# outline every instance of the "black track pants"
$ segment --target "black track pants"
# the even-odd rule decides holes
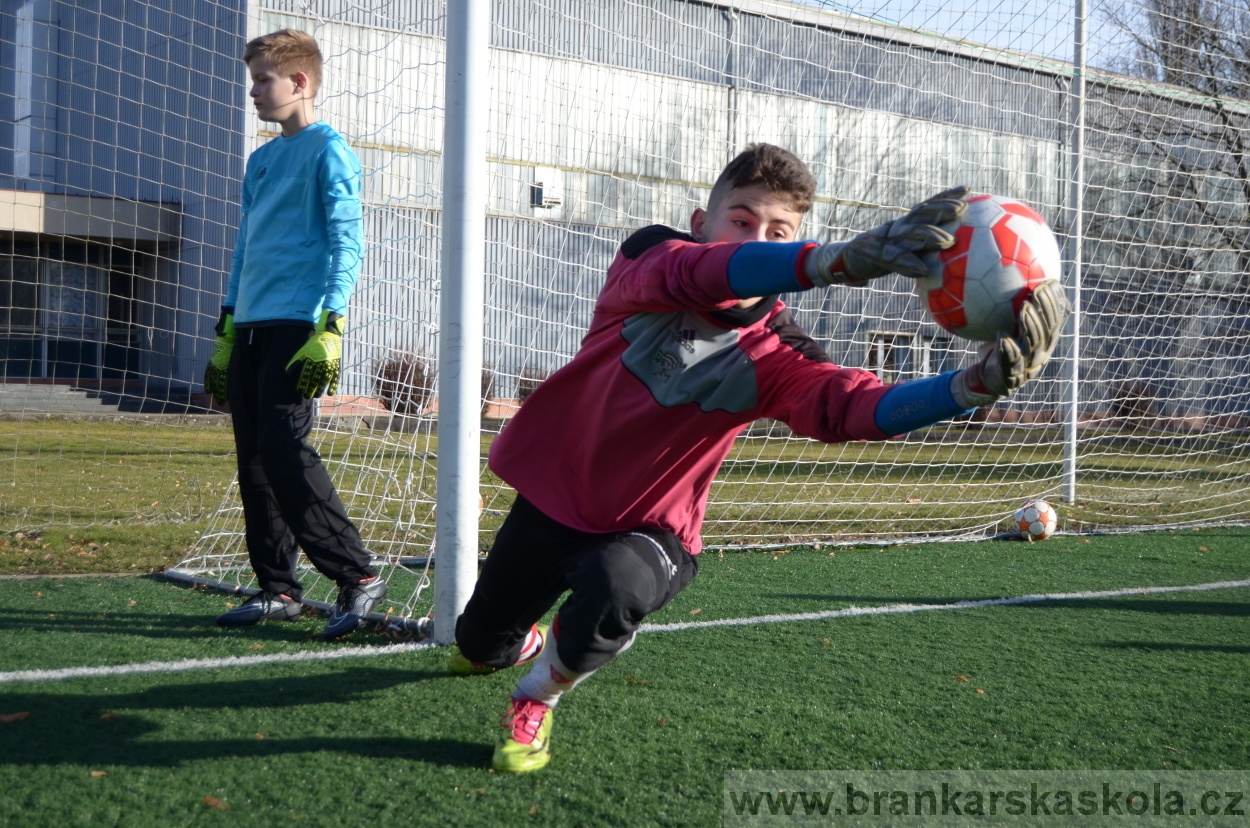
[[[296,561],[300,547],[317,570],[341,586],[376,574],[355,526],[350,520],[316,451],[306,442],[313,422],[313,404],[296,389],[296,376],[287,374],[285,367],[294,354],[307,342],[312,330],[291,326],[239,329],[228,372],[228,392],[237,452],[239,484],[246,526],[245,533],[249,557],[261,588],[298,598],[302,590],[296,576]]]
[[[654,529],[598,534],[576,531],[549,518],[519,495],[497,536],[465,610],[456,623],[457,644],[468,659],[495,667],[509,666],[517,660],[527,631],[569,590],[570,594],[559,609],[557,647],[561,661],[574,672],[589,672],[604,665],[630,645],[643,618],[667,605],[695,576],[698,564],[671,532]]]

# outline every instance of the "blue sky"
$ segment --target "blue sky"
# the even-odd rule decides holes
[[[800,0],[807,4],[869,17],[886,22],[933,31],[954,38],[1061,60],[1071,60],[1073,55],[1073,1],[1059,0],[1049,3],[1039,0],[852,0]],[[1122,41],[1100,12],[1097,0],[1087,0],[1087,35],[1090,45],[1086,57],[1092,65],[1107,65],[1121,50],[1112,44]]]

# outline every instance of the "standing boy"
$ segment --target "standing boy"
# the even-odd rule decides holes
[[[318,570],[339,585],[339,595],[323,636],[332,640],[353,632],[386,591],[316,452],[307,442],[314,411],[312,399],[336,392],[347,303],[360,271],[362,243],[361,168],[356,156],[335,129],[314,120],[313,100],[321,79],[322,58],[315,40],[305,33],[286,29],[250,40],[242,56],[252,79],[250,96],[260,120],[280,124],[281,134],[255,151],[248,160],[243,183],[242,212],[227,291],[204,385],[218,402],[231,404],[248,553],[261,591],[216,620],[221,626],[247,626],[271,619],[292,620],[300,616],[302,591],[295,568],[300,547]]]
[[[827,442],[885,439],[993,403],[1038,374],[1048,359],[1070,309],[1057,282],[1039,288],[1021,310],[1020,333],[984,347],[975,366],[888,387],[869,371],[840,368],[795,323],[777,294],[835,285],[860,285],[889,273],[925,275],[919,254],[950,247],[954,237],[936,226],[953,221],[966,209],[967,188],[951,189],[915,206],[908,214],[845,243],[822,245],[793,241],[815,194],[815,180],[797,156],[774,146],[757,143],[739,155],[721,173],[706,208],[693,211],[690,235],[661,225],[644,228],[625,240],[610,268],[578,355],[536,389],[490,449],[489,467],[518,492],[455,631],[459,648],[447,665],[457,675],[483,674],[533,660],[511,697],[492,764],[500,771],[533,771],[549,762],[552,709],[566,692],[632,645],[642,619],[663,607],[696,575],[702,521],[711,482],[740,430],[758,418],[784,421],[796,434]],[[565,592],[571,590],[548,631],[534,626]]]

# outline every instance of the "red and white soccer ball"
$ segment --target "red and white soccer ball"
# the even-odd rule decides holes
[[[1013,520],[1021,538],[1031,541],[1038,541],[1048,539],[1057,529],[1057,513],[1049,503],[1043,500],[1035,500],[1023,504],[1014,514]]]
[[[934,323],[957,336],[976,341],[994,341],[1000,332],[1015,336],[1019,310],[1035,288],[1047,281],[1061,278],[1061,261],[1058,243],[1043,218],[1029,206],[1013,199],[990,195],[972,195],[967,208],[956,224],[944,226],[956,237],[952,248],[923,256],[931,276],[915,280],[914,289]]]

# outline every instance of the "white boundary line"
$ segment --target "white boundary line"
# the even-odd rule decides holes
[[[669,632],[708,628],[744,626],[945,610],[956,610],[1145,595],[1207,591],[1250,587],[1250,579],[1178,586],[1125,588],[1116,590],[1031,595],[939,604],[896,604],[872,607],[850,607],[831,611],[665,624],[643,624],[638,631],[644,633]],[[220,669],[282,663],[314,662],[348,658],[398,655],[434,648],[433,643],[417,642],[371,647],[347,647],[330,650],[312,650],[293,653],[173,661],[123,665],[0,672],[0,684],[36,681],[51,681],[124,675],[180,672],[201,669]]]
[[[55,681],[79,678],[89,678],[136,674],[180,672],[201,669],[218,669],[280,663],[308,662],[360,657],[395,655],[434,648],[432,643],[419,642],[369,647],[357,646],[331,650],[314,650],[279,654],[199,659],[187,659],[178,661],[91,667],[79,667],[48,670],[26,670],[0,673],[0,684],[29,681]]]
[[[1250,587],[1250,579],[1236,581],[1213,582],[1204,584],[1162,587],[1129,588],[1116,590],[1031,595],[972,601],[962,601],[946,604],[897,604],[873,607],[850,607],[839,610],[783,615],[770,615],[745,618],[665,624],[643,624],[639,632],[666,632],[705,628],[738,626],[832,619],[836,618],[978,608],[1116,597],[1239,588]]]

